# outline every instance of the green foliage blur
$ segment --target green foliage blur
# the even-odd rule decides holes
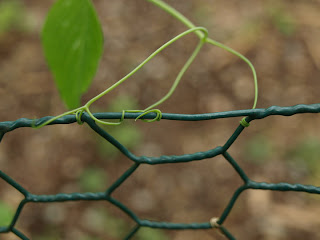
[[[4,0],[0,1],[0,36],[5,33],[11,30],[12,29],[20,31],[25,29],[26,27],[26,12],[22,3],[20,0]]]
[[[96,168],[86,168],[82,173],[79,180],[80,187],[85,191],[87,192],[91,192],[104,191],[108,186],[108,178],[107,174],[104,169]]]
[[[119,239],[123,238],[126,233],[130,228],[128,227],[126,222],[122,219],[118,217],[116,217],[109,213],[109,212],[106,208],[100,207],[94,207],[94,206],[84,210],[84,217],[86,218],[85,222],[86,222],[87,227],[96,232],[105,233],[110,237],[114,239]]]
[[[141,228],[137,234],[137,240],[169,240],[169,238],[162,230],[147,228]]]
[[[278,31],[284,35],[289,37],[293,35],[296,31],[297,26],[296,25],[293,17],[290,13],[290,12],[285,9],[281,4],[277,2],[276,4],[271,4],[273,5],[269,7],[268,12],[269,15],[273,24]]]
[[[311,184],[319,184],[320,176],[320,163],[319,165],[320,157],[320,139],[316,137],[306,137],[295,144],[289,149],[287,153],[287,157],[288,161],[293,162],[296,167],[306,171],[306,174],[311,182]]]
[[[273,150],[274,147],[271,141],[268,137],[261,135],[257,135],[247,140],[245,143],[244,149],[246,158],[245,159],[250,162],[254,163],[258,165],[265,163],[271,157]]]
[[[0,201],[0,226],[8,226],[12,220],[14,215],[14,211],[11,206],[2,201]]]

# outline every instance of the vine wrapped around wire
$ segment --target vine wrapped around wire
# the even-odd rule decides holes
[[[173,94],[185,73],[197,56],[202,48],[206,43],[216,46],[225,50],[240,58],[242,60],[249,66],[253,75],[255,96],[252,109],[256,108],[258,96],[258,88],[257,75],[253,64],[243,55],[231,48],[208,37],[208,30],[203,27],[197,27],[188,19],[175,9],[161,0],[147,0],[173,16],[189,28],[189,29],[178,35],[167,42],[160,47],[129,73],[114,84],[90,100],[83,106],[64,113],[55,117],[54,117],[40,125],[34,124],[33,128],[40,128],[56,120],[57,119],[70,114],[75,114],[78,122],[80,125],[82,123],[81,118],[83,112],[87,112],[92,119],[96,122],[105,125],[120,125],[124,118],[125,112],[142,112],[136,119],[137,120],[143,116],[151,112],[156,113],[156,117],[151,120],[143,120],[149,122],[159,121],[162,115],[160,110],[154,108],[166,101]],[[128,79],[138,71],[146,64],[157,55],[169,46],[190,33],[195,33],[199,38],[199,42],[189,58],[179,72],[170,89],[167,94],[158,101],[143,110],[122,110],[122,116],[119,122],[109,122],[97,119],[89,109],[92,104]],[[244,124],[245,119],[241,120]]]

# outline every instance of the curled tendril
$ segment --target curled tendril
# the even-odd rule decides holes
[[[244,127],[249,127],[250,125],[251,124],[246,121],[246,117],[245,117],[241,119],[240,124]]]
[[[84,109],[80,109],[82,110],[79,110],[75,113],[77,122],[80,126],[81,125],[85,123],[81,120],[82,114],[83,114],[85,110]]]
[[[146,119],[141,119],[142,121],[152,123],[150,122],[160,121],[162,117],[162,112],[158,109],[152,109],[150,110],[144,111],[143,113],[138,116],[135,120],[136,121],[142,117],[149,113],[156,113],[156,117],[155,118],[150,120]]]
[[[91,112],[87,106],[86,105],[84,109],[92,119],[97,123],[99,123],[105,125],[114,125],[112,126],[120,125],[123,120],[122,118],[124,118],[124,114],[121,118],[119,122],[111,122],[103,121],[99,119],[96,118]]]

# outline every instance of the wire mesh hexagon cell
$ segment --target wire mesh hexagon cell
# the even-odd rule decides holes
[[[81,117],[81,121],[86,123],[92,130],[109,142],[121,152],[125,156],[132,161],[131,167],[124,172],[109,188],[102,192],[86,192],[66,194],[59,193],[55,195],[41,195],[33,194],[26,189],[19,183],[2,171],[0,171],[0,177],[6,182],[20,192],[24,197],[20,203],[9,225],[0,227],[0,234],[11,233],[25,240],[29,238],[15,226],[23,210],[24,206],[28,203],[42,203],[84,201],[107,201],[117,207],[131,218],[137,224],[127,235],[124,239],[130,239],[138,232],[141,227],[178,230],[191,229],[206,229],[215,228],[220,232],[228,239],[236,239],[228,229],[224,225],[234,206],[241,193],[249,189],[256,190],[254,189],[277,191],[284,191],[303,192],[313,194],[320,194],[320,188],[315,186],[309,185],[282,183],[272,183],[258,182],[253,180],[248,177],[245,171],[238,163],[228,152],[229,149],[246,127],[248,127],[250,122],[260,119],[266,118],[273,115],[282,116],[289,116],[306,113],[320,113],[320,104],[301,105],[286,107],[274,106],[264,109],[239,110],[223,112],[200,114],[180,114],[162,113],[162,120],[187,121],[200,121],[227,118],[245,117],[223,146],[218,146],[214,148],[203,152],[199,152],[181,155],[161,156],[156,157],[136,156],[125,147],[107,132],[97,125],[93,119],[85,112]],[[226,162],[228,162],[242,179],[243,183],[234,193],[220,216],[214,216],[206,222],[198,223],[182,223],[153,221],[146,219],[141,219],[134,211],[112,196],[112,193],[118,188],[143,164],[155,165],[162,164],[200,161],[206,159],[211,159],[219,155],[223,156]],[[26,127],[31,127],[35,125],[40,125],[52,117],[45,117],[37,120],[33,120],[24,118],[14,121],[0,122],[0,137],[3,138],[5,134],[16,129]],[[58,124],[69,124],[76,123],[77,119],[75,115],[67,115],[54,121],[49,125]],[[122,113],[110,113],[98,113],[94,116],[99,119],[118,119],[122,118]],[[138,117],[140,113],[125,113],[124,119],[134,119]],[[150,113],[143,116],[144,119],[153,119],[157,113]]]

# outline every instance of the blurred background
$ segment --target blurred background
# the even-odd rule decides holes
[[[182,1],[166,0],[196,24],[208,28],[210,37],[233,48],[249,58],[256,67],[259,83],[258,109],[275,105],[284,106],[319,103],[320,53],[320,1],[278,0],[186,0]],[[19,129],[6,135],[0,145],[0,169],[33,194],[48,194],[103,191],[133,164],[85,125],[72,125],[47,126],[39,130]],[[234,192],[242,184],[241,179],[222,157],[192,163],[151,166],[141,166],[113,195],[132,209],[139,217],[153,220],[173,222],[207,222],[213,217],[219,217]],[[22,117],[33,118],[60,114],[66,111],[45,61],[41,47],[40,33],[47,11],[54,1],[30,0],[0,0],[0,121],[11,121]],[[276,183],[281,182],[320,185],[320,139],[319,116],[315,114],[305,114],[289,117],[274,116],[255,121],[242,134],[228,151],[252,180]],[[83,104],[124,76],[161,45],[186,29],[181,23],[145,0],[94,0],[105,34],[105,50],[99,69],[91,87],[82,100]],[[192,114],[252,108],[254,94],[252,75],[247,65],[227,52],[209,45],[203,48],[199,56],[183,78],[178,88],[171,98],[159,107],[163,112]],[[253,240],[320,239],[320,196],[301,193],[250,190],[243,193],[224,224],[236,238]],[[71,240],[121,240],[135,224],[125,215],[111,204],[103,202],[69,202],[49,204],[26,204],[17,224],[18,229],[34,240],[66,239]],[[198,122],[162,121],[150,124],[128,120],[119,127],[106,127],[107,131],[138,155],[154,156],[191,153],[208,150],[225,143],[238,125],[240,118]],[[180,40],[155,58],[133,77],[92,106],[93,112],[117,111],[146,108],[166,94],[176,76],[197,43],[197,37],[190,35]],[[165,240],[224,239],[216,230],[172,231],[143,229],[132,239],[141,240]],[[22,197],[20,193],[1,180],[0,185],[0,226],[8,225]],[[1,239],[18,239],[12,234],[4,234]]]

